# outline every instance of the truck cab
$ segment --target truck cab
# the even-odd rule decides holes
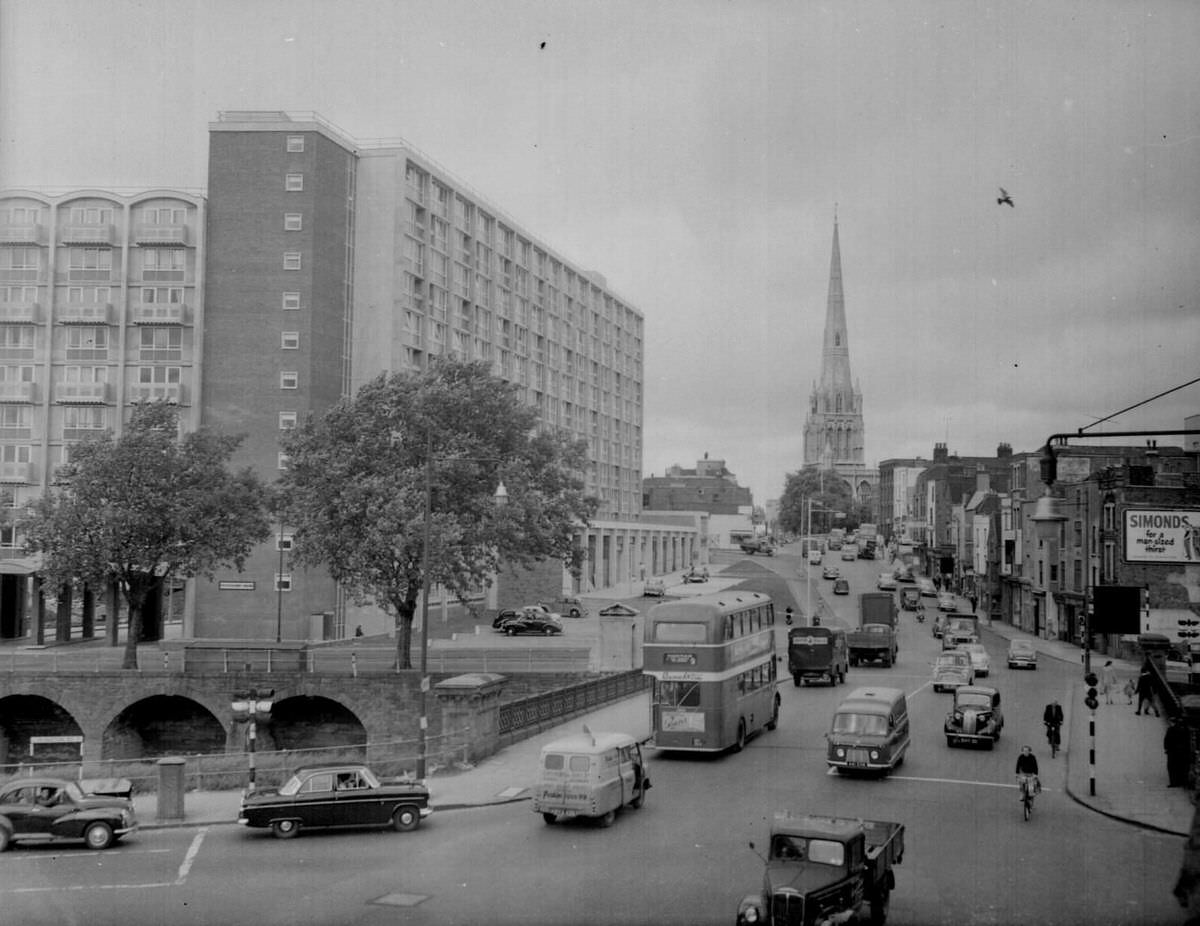
[[[895,878],[892,867],[901,863],[903,852],[903,824],[785,812],[774,815],[770,831],[761,893],[743,896],[737,914],[738,926],[769,923],[778,926],[801,926],[869,917],[872,923],[884,923]]]

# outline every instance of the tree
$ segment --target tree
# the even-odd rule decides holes
[[[203,429],[179,437],[176,412],[170,405],[155,403],[136,407],[120,439],[110,433],[72,445],[69,462],[56,473],[56,489],[29,505],[29,519],[23,524],[26,550],[44,555],[40,572],[44,584],[56,589],[77,581],[100,589],[116,582],[129,609],[129,621],[123,668],[137,668],[137,646],[142,633],[142,610],[150,595],[157,594],[172,577],[211,576],[215,568],[233,566],[240,571],[249,552],[270,535],[267,489],[249,469],[231,474],[225,466],[242,438],[225,436]]]
[[[502,563],[524,567],[539,559],[556,558],[578,571],[583,554],[575,539],[595,509],[595,500],[585,497],[581,474],[586,468],[586,444],[537,427],[537,412],[519,401],[516,387],[491,375],[486,364],[444,360],[419,373],[384,374],[363,386],[357,394],[287,435],[283,443],[289,462],[279,484],[286,520],[294,527],[292,556],[298,564],[323,565],[360,605],[373,602],[392,614],[397,624],[397,666],[410,669],[412,625],[424,578],[426,488],[430,490],[429,577],[462,602],[496,573]],[[508,492],[508,504],[498,507],[493,496],[500,480]]]
[[[784,492],[780,502],[779,524],[786,532],[803,536],[808,528],[808,500],[815,502],[812,513],[812,522],[815,532],[817,527],[828,528],[834,526],[851,527],[858,523],[853,514],[857,508],[851,494],[851,488],[843,479],[829,472],[823,473],[814,466],[808,466],[797,472],[786,475]],[[845,517],[835,524],[829,511],[841,512]]]

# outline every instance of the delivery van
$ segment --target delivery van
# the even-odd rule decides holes
[[[594,818],[603,826],[611,826],[617,811],[627,805],[637,809],[644,803],[645,793],[651,786],[640,742],[630,735],[616,732],[592,732],[585,724],[581,733],[551,742],[541,749],[531,808],[549,825],[561,818],[580,817]]]
[[[836,709],[827,738],[827,764],[841,771],[890,770],[900,765],[910,744],[910,730],[906,696],[901,689],[882,687],[864,687],[853,690]]]

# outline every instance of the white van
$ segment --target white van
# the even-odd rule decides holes
[[[627,804],[635,808],[642,806],[646,792],[651,786],[640,743],[627,733],[591,732],[585,724],[582,733],[551,742],[541,749],[532,805],[533,811],[541,814],[548,825],[562,818],[580,816],[598,819],[603,827],[611,825],[617,811]]]

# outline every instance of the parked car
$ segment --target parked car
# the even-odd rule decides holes
[[[643,593],[643,597],[664,597],[666,589],[665,582],[661,577],[650,577],[645,580]]]
[[[517,617],[526,612],[537,612],[559,618],[558,614],[551,611],[549,607],[544,604],[539,604],[524,606],[518,609],[504,609],[498,612],[492,623],[493,629],[500,629],[505,622]]]
[[[936,598],[938,594],[937,588],[929,577],[921,577],[917,579],[917,586],[922,597]]]
[[[277,790],[248,791],[243,795],[238,823],[253,828],[269,828],[277,838],[292,838],[304,828],[390,826],[399,831],[410,831],[417,828],[421,820],[432,813],[429,791],[424,782],[413,779],[380,779],[368,766],[357,764],[328,764],[300,768]]]
[[[953,690],[958,687],[972,684],[974,680],[974,674],[969,655],[960,649],[944,651],[937,656],[934,664],[933,689],[937,693],[946,690]]]
[[[984,743],[989,749],[994,747],[1000,736],[1004,721],[1001,709],[999,692],[994,688],[970,685],[958,687],[955,691],[953,708],[947,715],[944,725],[947,745],[952,747],[961,743]]]
[[[823,568],[822,577],[825,579],[836,579],[840,577],[840,570],[834,566],[827,566]]]
[[[12,779],[0,788],[0,853],[14,843],[52,843],[82,841],[91,850],[105,850],[138,828],[131,797],[132,785],[127,779],[83,780],[79,781],[40,777]]]
[[[534,607],[522,608],[519,613],[502,621],[497,629],[509,636],[525,633],[535,633],[549,636],[563,633],[563,626],[558,616]]]
[[[937,594],[937,610],[948,612],[953,612],[957,610],[956,596],[950,592],[942,592]]]
[[[587,607],[576,597],[565,596],[555,600],[553,607],[542,602],[541,606],[551,613],[572,618],[586,618],[590,613]]]
[[[1027,639],[1018,638],[1011,641],[1008,649],[1007,662],[1008,668],[1022,668],[1026,667],[1037,670],[1037,652],[1032,641]]]
[[[850,592],[850,587],[847,579],[843,578],[839,578],[834,582],[833,593],[836,595],[848,595]]]
[[[990,659],[983,644],[979,643],[960,644],[959,648],[967,652],[971,660],[973,670],[976,678],[990,675]]]
[[[890,573],[885,572],[879,575],[877,581],[877,586],[879,590],[895,590],[898,586],[894,576]]]
[[[684,584],[691,583],[703,583],[709,581],[709,573],[706,567],[701,567],[693,566],[683,577]]]

